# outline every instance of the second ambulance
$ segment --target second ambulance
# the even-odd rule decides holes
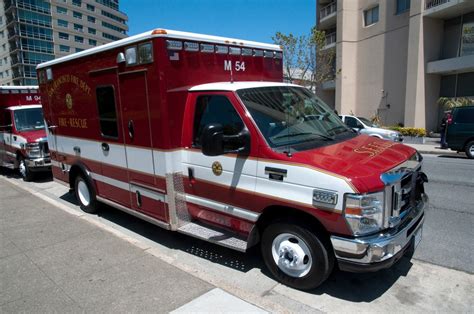
[[[242,251],[259,244],[264,261],[271,272],[282,283],[300,289],[312,289],[325,281],[335,267],[349,271],[372,271],[389,267],[418,244],[421,238],[427,199],[422,185],[428,180],[421,170],[421,155],[408,146],[354,133],[315,94],[300,86],[283,83],[282,52],[279,46],[241,40],[160,29],[151,31],[38,65],[38,74],[50,146],[54,178],[74,190],[83,210],[90,213],[95,212],[99,203],[105,203],[164,228]]]

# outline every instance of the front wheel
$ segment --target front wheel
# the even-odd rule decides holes
[[[19,158],[19,167],[18,169],[21,176],[24,181],[28,182],[32,180],[33,178],[33,174],[29,168],[25,160],[21,155]]]
[[[96,213],[98,209],[98,203],[96,199],[96,194],[94,190],[91,186],[82,175],[78,175],[75,181],[75,191],[76,199],[78,200],[80,207],[84,212],[89,213]]]
[[[465,151],[466,154],[469,159],[474,159],[474,141],[469,141],[466,146]]]
[[[316,235],[315,231],[302,225],[282,223],[270,224],[264,231],[262,238],[261,245],[262,255],[266,265],[275,278],[286,285],[302,290],[309,290],[317,287],[327,279],[333,269],[334,263],[334,257],[329,247]]]

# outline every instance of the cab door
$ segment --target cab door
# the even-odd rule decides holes
[[[225,135],[236,135],[244,129],[248,130],[247,126],[242,117],[245,116],[243,108],[238,106],[238,101],[232,93],[206,92],[208,93],[192,93],[187,104],[193,106],[193,119],[184,123],[192,123],[188,130],[192,135],[188,137],[190,143],[185,144],[189,147],[184,158],[184,165],[185,185],[187,207],[191,217],[198,220],[244,232],[249,232],[245,229],[250,227],[250,223],[255,219],[254,209],[257,163],[254,153],[255,149],[244,155],[238,154],[226,154],[218,156],[205,156],[202,151],[201,135],[205,127],[210,124],[221,124]]]
[[[167,215],[165,211],[165,191],[156,188],[155,168],[153,155],[152,142],[153,136],[150,125],[151,121],[149,106],[149,102],[147,82],[147,69],[140,69],[119,73],[120,98],[125,149],[128,166],[128,174],[130,182],[130,192],[132,208],[136,210],[163,221],[167,221]]]

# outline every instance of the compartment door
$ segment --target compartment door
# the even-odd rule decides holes
[[[147,70],[139,70],[120,73],[119,77],[120,95],[122,115],[122,122],[127,162],[131,187],[131,194],[132,208],[158,219],[165,221],[167,220],[166,210],[164,199],[165,191],[156,188],[157,184],[155,176],[154,153],[153,148],[153,136],[150,125],[151,121],[150,116],[147,80]]]

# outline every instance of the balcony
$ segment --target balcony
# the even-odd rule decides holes
[[[327,34],[325,37],[325,46],[322,48],[323,50],[332,48],[336,46],[336,32],[334,32]]]
[[[470,0],[425,0],[425,7],[424,16],[432,18],[447,19],[462,15],[470,11],[474,10],[474,1]]]
[[[325,29],[329,27],[331,27],[335,25],[337,20],[337,10],[336,1],[334,1],[320,9],[318,28],[321,29]]]
[[[428,62],[427,67],[427,74],[452,74],[468,72],[474,72],[474,55],[466,55],[464,56],[447,59]]]

